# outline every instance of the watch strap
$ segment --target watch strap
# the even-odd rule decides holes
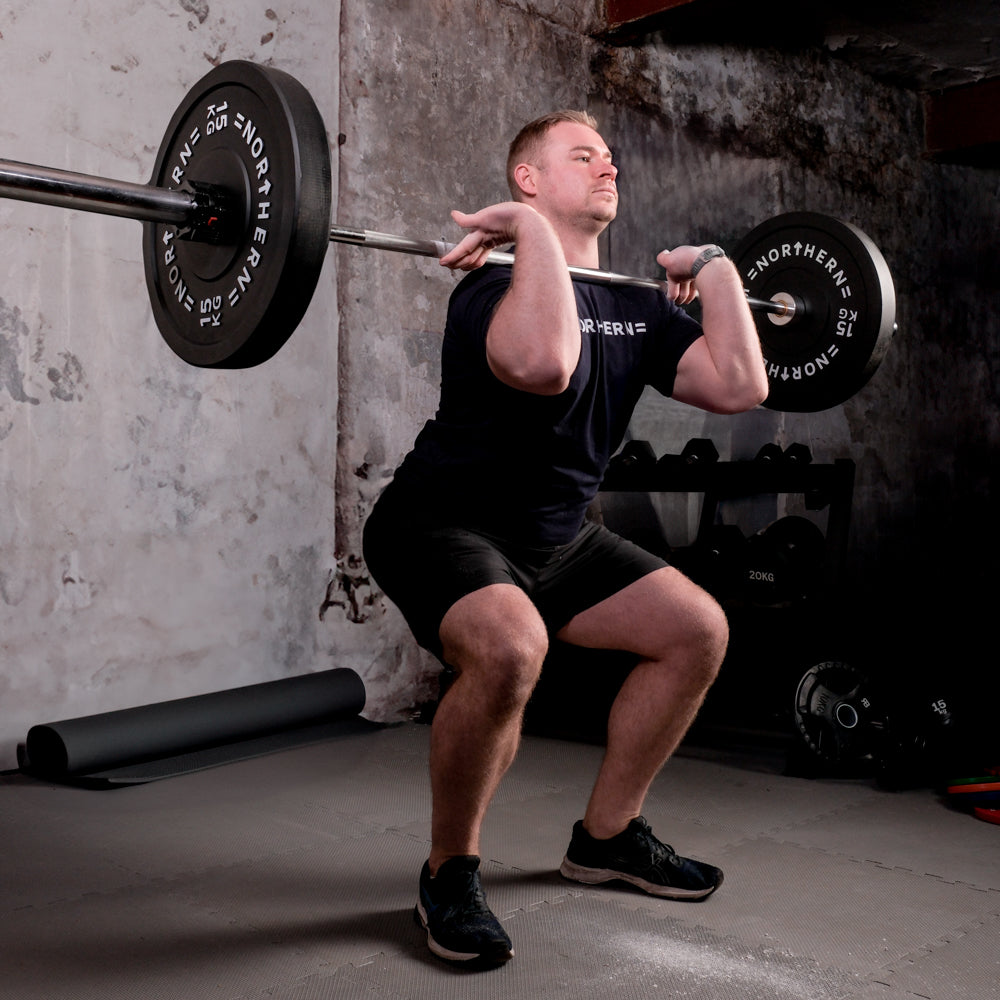
[[[717,257],[726,257],[725,251],[720,247],[716,245],[710,245],[701,251],[695,259],[691,268],[691,275],[692,279],[696,277],[700,270],[711,260]]]

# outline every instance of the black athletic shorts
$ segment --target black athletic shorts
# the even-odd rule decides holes
[[[665,561],[603,527],[586,521],[576,539],[562,546],[539,548],[523,546],[467,528],[439,526],[417,516],[390,485],[376,504],[364,528],[364,558],[375,582],[401,611],[419,644],[440,658],[442,653],[439,637],[440,624],[447,610],[462,597],[491,584],[504,583],[519,586],[532,600],[552,636],[577,614],[603,601],[645,575],[667,565]]]

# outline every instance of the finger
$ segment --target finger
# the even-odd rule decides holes
[[[483,243],[480,233],[476,232],[468,236],[450,252],[440,259],[441,265],[454,269],[466,271],[484,266],[491,251],[489,243]]]
[[[457,210],[452,210],[450,214],[452,218],[457,224],[463,228],[471,228],[474,224],[475,214],[467,214]]]

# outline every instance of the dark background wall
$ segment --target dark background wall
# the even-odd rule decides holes
[[[996,542],[992,511],[997,437],[997,170],[935,163],[924,154],[923,98],[916,88],[880,80],[817,43],[767,47],[762,30],[746,45],[736,32],[707,28],[673,37],[661,28],[622,39],[600,35],[601,4],[481,3],[397,3],[345,3],[341,213],[455,239],[446,212],[505,198],[501,168],[506,143],[524,120],[553,107],[584,106],[596,113],[621,165],[622,209],[607,242],[607,266],[637,274],[653,273],[655,252],[676,243],[714,241],[730,247],[755,225],[783,211],[813,210],[855,223],[882,249],[896,282],[898,334],[872,382],[844,404],[819,413],[787,414],[764,410],[734,417],[712,417],[651,396],[642,401],[631,431],[661,453],[679,450],[690,437],[712,437],[724,459],[750,459],[766,441],[808,443],[817,463],[851,458],[857,469],[847,567],[827,617],[831,633],[863,638],[872,664],[909,682],[923,676],[975,694],[992,669],[974,651],[982,639]],[[450,278],[413,262],[358,260],[339,256],[344,339],[341,375],[342,446],[350,458],[341,463],[338,494],[341,552],[357,555],[362,518],[436,400],[437,350]],[[436,666],[411,653],[402,628],[392,652],[392,669],[427,678]],[[803,511],[793,497],[751,502],[750,522]],[[657,500],[663,522],[692,523],[694,502]],[[362,387],[354,380],[361,357],[384,368],[384,381]],[[386,301],[398,297],[401,329],[387,318]],[[400,144],[428,150],[428,156],[399,157]],[[371,615],[394,614],[376,594]]]

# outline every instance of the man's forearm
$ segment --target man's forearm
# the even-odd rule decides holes
[[[519,228],[511,287],[496,309],[487,336],[487,357],[494,374],[507,384],[526,391],[548,395],[564,391],[579,360],[581,337],[574,294],[563,251],[554,230],[544,218],[537,216]]]
[[[702,306],[702,324],[706,341],[716,370],[732,401],[746,409],[758,404],[767,395],[767,385],[759,339],[740,276],[735,266],[726,258],[715,258],[702,268],[695,280]]]

